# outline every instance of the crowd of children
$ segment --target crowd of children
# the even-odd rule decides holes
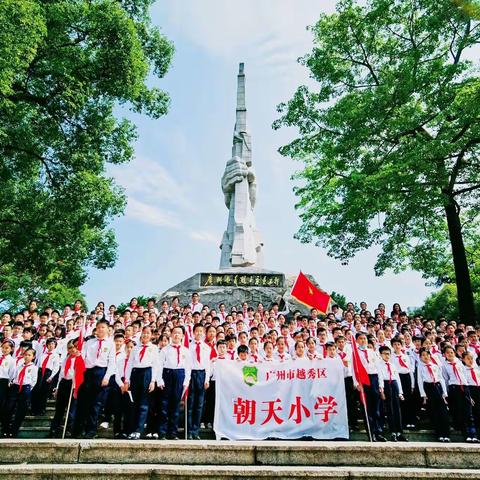
[[[343,363],[345,391],[350,430],[357,430],[361,419],[366,419],[374,441],[406,441],[405,430],[418,428],[421,417],[427,415],[439,441],[449,442],[451,427],[461,432],[466,442],[477,442],[480,426],[480,327],[441,318],[434,320],[417,316],[409,317],[397,303],[389,315],[381,303],[372,313],[363,301],[358,309],[350,302],[344,310],[333,304],[331,313],[322,316],[313,308],[308,316],[297,312],[280,312],[277,303],[266,309],[261,304],[227,308],[222,302],[217,309],[201,304],[198,293],[193,293],[190,304],[181,306],[177,298],[162,302],[159,309],[152,298],[144,308],[134,298],[127,309],[119,312],[113,304],[107,310],[101,301],[91,313],[86,313],[80,301],[60,312],[51,308],[39,309],[33,300],[27,309],[14,315],[3,312],[0,328],[2,354],[0,358],[0,421],[3,437],[16,437],[27,414],[45,415],[48,398],[55,397],[55,412],[50,429],[50,437],[62,437],[64,427],[72,438],[95,438],[99,424],[103,426],[112,421],[114,438],[177,439],[181,402],[186,399],[187,433],[189,439],[200,439],[200,427],[212,428],[215,403],[215,364],[220,360],[251,363],[332,357]],[[367,382],[359,378],[354,359],[361,363],[368,376]]]

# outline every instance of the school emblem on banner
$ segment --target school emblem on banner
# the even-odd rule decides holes
[[[258,380],[258,372],[257,367],[253,366],[244,366],[242,370],[243,372],[243,379],[245,383],[249,386],[252,386],[256,384]]]

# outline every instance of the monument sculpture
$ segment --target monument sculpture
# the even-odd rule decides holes
[[[227,226],[220,245],[221,253],[219,270],[208,270],[197,273],[159,295],[159,300],[170,300],[177,295],[182,303],[188,303],[193,292],[200,292],[202,303],[215,306],[221,303],[231,306],[240,305],[244,302],[251,304],[262,303],[267,307],[273,302],[278,302],[282,309],[296,309],[305,310],[304,306],[295,301],[289,293],[297,275],[286,277],[283,273],[265,269],[263,255],[263,240],[256,226],[254,211],[256,200],[257,184],[252,162],[252,146],[251,137],[247,127],[247,116],[245,90],[245,75],[244,64],[240,62],[237,81],[236,114],[231,158],[227,162],[221,181],[225,204],[228,210]]]
[[[228,160],[221,182],[225,200],[225,204],[229,211],[227,228],[224,233],[221,245],[221,252],[220,269],[235,267],[248,267],[255,266],[259,268],[263,267],[262,239],[255,225],[254,209],[256,200],[256,180],[252,162],[252,154],[251,137],[247,128],[245,92],[245,81],[244,64],[240,63],[237,81],[237,96],[236,119],[233,136],[232,157]]]

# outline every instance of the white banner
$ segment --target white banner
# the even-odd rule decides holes
[[[253,440],[270,438],[293,439],[307,436],[319,439],[349,438],[342,362],[338,359],[307,360],[292,360],[282,363],[267,362],[255,364],[243,364],[237,361],[221,360],[215,362],[216,396],[214,428],[217,438],[227,438],[233,440]]]

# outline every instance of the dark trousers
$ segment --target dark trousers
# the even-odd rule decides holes
[[[472,414],[474,419],[474,423],[476,428],[477,434],[480,435],[480,386],[469,386],[470,394],[474,404],[472,407]]]
[[[160,414],[160,408],[163,394],[163,390],[159,388],[155,388],[155,389],[149,396],[149,405],[147,419],[146,433],[158,433]]]
[[[365,385],[363,386],[365,394],[367,406],[368,418],[369,423],[371,431],[373,435],[378,435],[382,433],[382,420],[380,411],[380,407],[381,401],[379,389],[378,374],[369,374],[370,382],[369,386]]]
[[[413,401],[414,399],[412,389],[413,388],[410,374],[399,374],[404,397],[404,401],[400,403],[402,422],[403,428],[407,425],[415,425],[417,421],[415,415],[415,407]]]
[[[216,388],[215,384],[215,380],[211,380],[208,388],[205,393],[205,399],[203,413],[203,422],[208,425],[209,423],[213,425],[214,420],[215,402],[215,392]]]
[[[146,368],[134,368],[131,374],[130,389],[133,399],[133,421],[134,431],[138,433],[143,433],[144,427],[147,419],[149,404],[149,393],[148,389],[152,379],[152,370],[151,366]]]
[[[197,436],[199,431],[205,396],[205,370],[191,370],[191,377],[188,394],[188,400],[187,404],[188,412],[187,423],[188,435]]]
[[[9,379],[2,378],[0,381],[0,421],[1,425],[2,433],[8,433],[8,427],[10,419],[8,417],[8,403],[9,383]]]
[[[442,388],[440,382],[432,383],[424,382],[424,390],[427,397],[427,408],[431,421],[433,427],[436,433],[437,437],[450,437],[450,432],[449,419],[447,407],[442,396]]]
[[[9,422],[8,431],[13,437],[17,437],[20,428],[24,420],[29,407],[30,406],[32,390],[30,385],[23,385],[21,392],[19,385],[14,384],[9,388],[8,403],[7,407]]]
[[[111,419],[114,414],[114,395],[115,387],[119,387],[116,383],[116,376],[112,375],[109,380],[109,384],[106,388],[107,390],[105,394],[105,403],[102,417],[102,421],[109,423]]]
[[[398,385],[396,380],[392,380],[391,382],[387,381],[384,381],[384,392],[385,398],[384,403],[385,411],[390,432],[391,433],[403,433],[402,424],[401,409],[399,395],[399,390]]]
[[[35,386],[32,391],[32,396],[31,400],[32,406],[32,415],[44,415],[46,410],[46,404],[52,388],[52,382],[48,383],[47,382],[51,374],[51,370],[46,368],[43,377],[42,374],[42,370],[40,367],[38,370],[38,377],[37,382]]]
[[[450,412],[452,415],[453,424],[454,428],[463,433],[464,437],[476,437],[476,430],[473,417],[470,392],[468,386],[453,385],[449,385],[448,390],[448,400]]]
[[[111,397],[111,406],[113,417],[113,430],[114,436],[122,434],[128,435],[134,431],[132,413],[133,415],[133,405],[128,394],[122,392],[119,386],[116,384],[110,388],[109,394]]]
[[[84,432],[89,436],[95,435],[97,430],[97,421],[105,402],[105,396],[107,392],[107,387],[102,387],[101,384],[106,372],[106,367],[94,367],[86,370],[84,376],[84,381],[79,390],[78,395],[77,408],[72,435],[77,438]]]
[[[357,410],[357,393],[353,383],[353,377],[344,377],[345,390],[347,409],[348,420],[348,424],[350,428],[356,428],[358,423]]]
[[[55,436],[60,433],[64,417],[65,416],[72,389],[72,380],[67,380],[63,378],[60,382],[57,391],[55,407],[55,413],[51,423],[50,430],[51,435]],[[67,426],[67,430],[71,430],[76,409],[76,399],[72,396],[68,417],[66,420]]]
[[[185,369],[163,369],[163,375],[164,387],[161,399],[159,425],[159,436],[167,435],[173,437],[177,436],[178,424],[178,419],[184,380],[185,380]]]

